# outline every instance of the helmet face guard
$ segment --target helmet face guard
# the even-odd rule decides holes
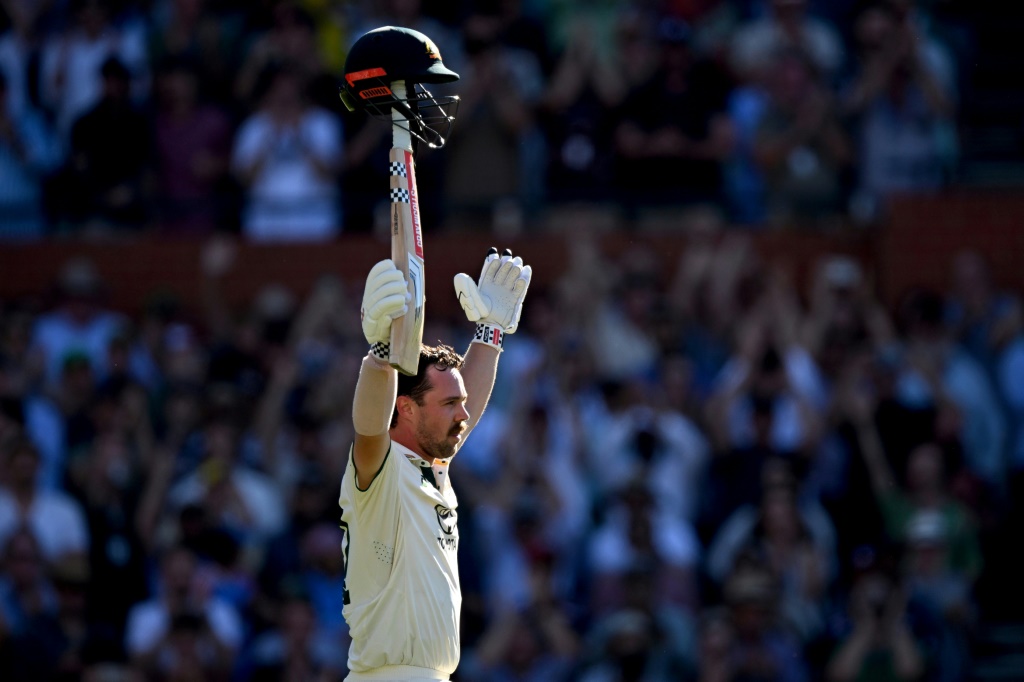
[[[391,83],[381,76],[367,76],[356,90],[349,80],[349,87],[343,87],[340,94],[342,101],[351,112],[361,108],[374,118],[400,127],[408,131],[412,136],[433,148],[442,148],[449,137],[457,112],[459,103],[459,96],[434,96],[420,83],[407,83],[408,97],[396,98],[391,88]],[[397,110],[405,121],[401,122],[392,117],[392,109]],[[347,80],[353,75],[349,73]]]
[[[386,26],[365,33],[353,45],[346,60],[344,82],[339,96],[350,111],[364,110],[373,117],[407,130],[411,136],[433,148],[443,147],[448,138],[457,112],[458,96],[434,97],[424,84],[443,84],[459,80],[458,74],[445,67],[436,46],[427,36],[409,28]],[[406,92],[399,98],[392,89],[392,83],[404,82]],[[391,116],[396,111],[404,120]]]

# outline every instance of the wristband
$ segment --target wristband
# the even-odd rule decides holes
[[[390,343],[386,342],[375,342],[370,347],[370,355],[376,359],[384,363],[388,363],[390,355]]]
[[[501,328],[495,325],[481,323],[476,326],[476,331],[472,342],[481,343],[495,348],[501,350],[505,333]]]

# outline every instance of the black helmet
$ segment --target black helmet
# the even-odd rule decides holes
[[[422,85],[451,83],[459,79],[458,74],[445,67],[435,44],[425,34],[403,27],[385,26],[365,33],[353,44],[346,59],[344,79],[340,95],[349,111],[364,109],[373,116],[391,122],[391,109],[396,109],[406,118],[408,132],[432,147],[443,147],[455,117],[458,103],[458,96],[435,97]],[[392,83],[403,80],[407,89],[405,96],[399,97],[392,91]]]

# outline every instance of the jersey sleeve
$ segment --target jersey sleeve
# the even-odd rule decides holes
[[[398,455],[391,444],[379,468],[368,485],[364,487],[357,478],[351,447],[348,460],[348,470],[345,477],[345,504],[361,512],[366,511],[373,515],[375,509],[381,504],[394,506],[398,493],[398,473],[395,469]]]

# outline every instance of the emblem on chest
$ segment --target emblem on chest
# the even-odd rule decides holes
[[[437,539],[441,548],[447,550],[457,550],[458,544],[457,526],[458,516],[457,511],[439,504],[434,507],[441,534]]]

